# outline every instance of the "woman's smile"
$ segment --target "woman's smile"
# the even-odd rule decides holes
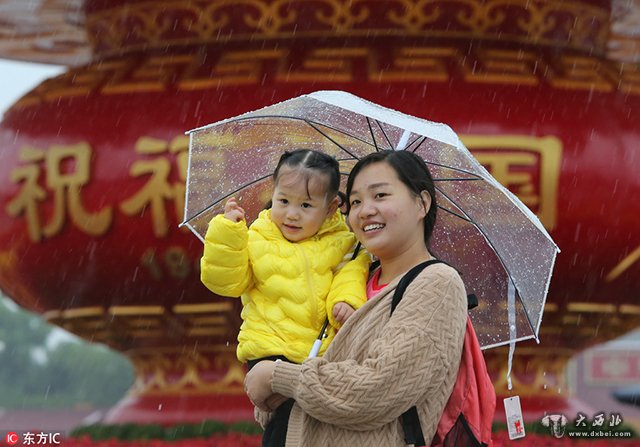
[[[363,226],[363,231],[366,233],[370,233],[375,232],[378,230],[382,230],[385,226],[384,224],[380,223],[368,223]]]

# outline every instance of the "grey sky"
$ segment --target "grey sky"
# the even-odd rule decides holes
[[[61,73],[65,71],[67,67],[12,61],[4,59],[0,59],[0,117],[7,108],[23,95],[39,84],[43,80]]]

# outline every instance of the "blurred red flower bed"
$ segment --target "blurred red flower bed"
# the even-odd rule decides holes
[[[214,435],[208,438],[195,438],[172,441],[158,440],[142,440],[128,441],[112,439],[112,440],[93,441],[88,437],[63,439],[59,446],[64,447],[259,447],[261,443],[261,436],[238,433],[227,433],[229,434]],[[519,447],[610,447],[614,446],[629,447],[640,447],[640,439],[601,438],[603,439],[570,438],[566,436],[558,440],[548,435],[531,434],[521,439],[513,441],[509,440],[507,432],[499,432],[493,434],[494,447],[506,447],[510,446]],[[0,443],[0,447],[9,446],[3,438]],[[22,446],[19,442],[16,446]]]
[[[640,447],[640,439],[607,438],[571,438],[565,435],[564,437],[559,439],[555,438],[550,435],[529,434],[524,438],[511,441],[508,436],[508,432],[504,431],[502,432],[494,432],[492,436],[494,443],[494,447],[508,447],[512,446],[517,447],[611,447],[615,446],[626,447]]]

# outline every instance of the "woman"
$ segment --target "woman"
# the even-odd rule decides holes
[[[293,398],[296,402],[291,412],[285,446],[358,446],[363,445],[406,446],[400,417],[409,407],[416,406],[424,438],[428,446],[456,380],[463,344],[467,314],[467,300],[464,286],[457,272],[445,264],[432,265],[422,271],[408,286],[400,303],[391,316],[389,304],[399,279],[411,268],[433,258],[428,247],[436,216],[435,187],[425,163],[414,153],[385,151],[372,154],[359,161],[351,172],[347,185],[350,227],[367,250],[379,259],[381,265],[372,275],[367,288],[369,299],[344,325],[323,357],[307,360],[302,365],[265,361],[255,366],[244,380],[248,395],[258,408],[268,412],[286,398]]]

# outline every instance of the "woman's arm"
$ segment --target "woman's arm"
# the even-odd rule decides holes
[[[294,398],[306,413],[320,421],[354,430],[367,430],[376,428],[395,420],[405,411],[418,402],[433,399],[442,400],[442,409],[448,398],[449,389],[444,390],[443,386],[448,383],[452,385],[458,370],[463,341],[466,318],[466,296],[461,279],[450,267],[434,266],[426,270],[411,283],[397,309],[384,327],[361,328],[360,336],[376,336],[375,331],[380,331],[380,338],[372,345],[361,363],[351,360],[331,363],[322,358],[312,359],[301,365],[279,363],[275,368],[272,380],[272,391]]]
[[[230,297],[239,297],[252,283],[252,276],[247,245],[248,237],[248,230],[245,221],[235,222],[221,215],[217,215],[211,220],[205,237],[204,254],[201,260],[201,280],[206,287],[218,295]]]

